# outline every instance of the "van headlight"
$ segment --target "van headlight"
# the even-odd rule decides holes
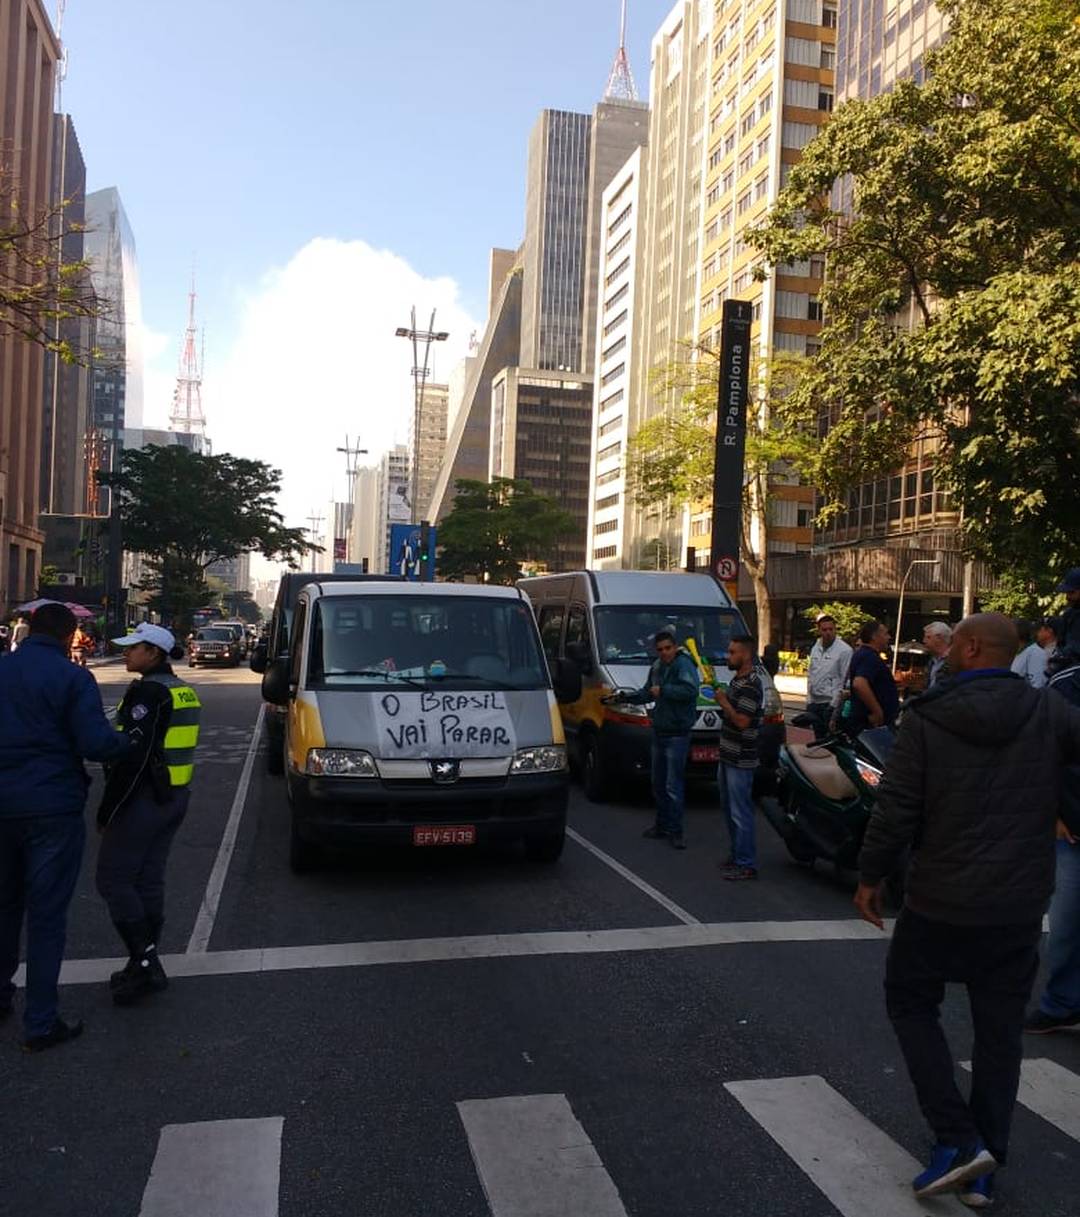
[[[516,752],[510,765],[510,774],[516,774],[563,771],[567,768],[567,757],[565,745],[548,745],[544,746],[521,749]]]
[[[367,751],[340,749],[317,748],[308,750],[305,768],[306,774],[316,776],[368,778],[377,778],[378,773],[374,758]]]

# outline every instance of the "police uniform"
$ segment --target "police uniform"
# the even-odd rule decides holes
[[[130,684],[118,708],[116,727],[136,745],[130,756],[107,770],[106,786],[96,820],[102,835],[96,874],[97,887],[129,952],[129,965],[111,978],[114,998],[120,1005],[168,985],[156,951],[164,920],[165,869],[172,841],[187,811],[199,732],[201,705],[194,689],[175,675],[168,663],[164,662]]]

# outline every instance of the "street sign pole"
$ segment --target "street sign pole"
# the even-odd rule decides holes
[[[725,585],[733,602],[737,597],[745,457],[746,413],[749,390],[752,310],[750,302],[727,299],[723,305],[720,368],[712,510],[711,563],[712,574]]]

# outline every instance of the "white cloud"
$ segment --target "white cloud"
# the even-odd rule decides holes
[[[290,524],[300,525],[313,507],[322,513],[333,495],[343,499],[346,491],[345,458],[334,450],[348,439],[369,450],[371,464],[396,442],[407,442],[412,405],[412,346],[393,335],[396,327],[409,324],[409,307],[416,304],[420,328],[426,328],[432,308],[437,309],[437,329],[450,331],[450,340],[433,348],[436,378],[443,379],[467,350],[470,333],[479,327],[460,305],[457,283],[448,278],[427,279],[392,252],[375,250],[363,242],[314,239],[296,253],[286,266],[272,271],[242,299],[231,346],[209,360],[204,387],[204,408],[214,449],[264,460],[283,471],[281,508]]]

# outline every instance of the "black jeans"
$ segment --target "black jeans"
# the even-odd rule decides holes
[[[166,863],[172,842],[187,810],[189,791],[185,788],[174,789],[171,803],[159,805],[147,785],[114,816],[103,836],[98,857],[96,875],[97,889],[106,902],[114,923],[147,921],[157,923],[163,920]]]
[[[967,1149],[981,1139],[1000,1164],[1004,1163],[1020,1075],[1024,1015],[1037,972],[1041,922],[987,927],[958,926],[929,920],[905,908],[898,919],[887,961],[885,986],[887,1011],[899,1041],[922,1110],[939,1144]],[[965,1101],[956,1085],[954,1059],[940,1024],[939,1012],[947,981],[963,983],[968,991],[974,1035],[970,1102]]]

